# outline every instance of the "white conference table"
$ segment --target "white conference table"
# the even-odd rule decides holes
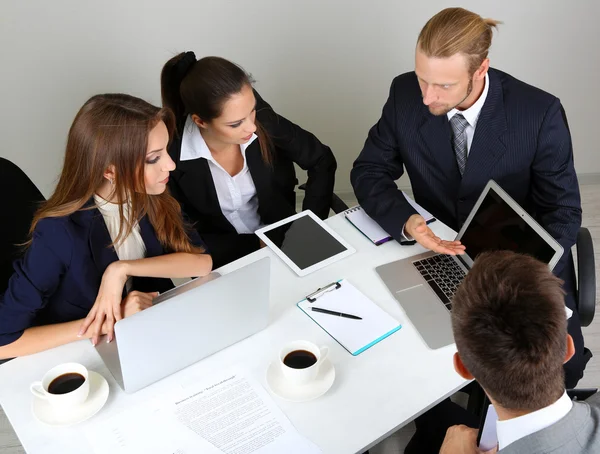
[[[227,273],[267,255],[271,256],[270,322],[266,329],[148,387],[130,395],[121,390],[89,341],[84,340],[33,355],[15,359],[0,366],[0,403],[27,453],[36,454],[92,453],[92,448],[81,429],[129,407],[225,368],[238,365],[247,370],[268,390],[265,377],[268,365],[275,359],[281,346],[290,341],[302,339],[329,346],[329,357],[336,369],[336,378],[332,388],[323,396],[311,402],[293,403],[272,397],[299,432],[321,448],[325,454],[360,453],[382,440],[467,384],[453,370],[452,361],[455,345],[432,351],[427,347],[399,305],[375,273],[376,266],[423,252],[420,246],[401,246],[393,241],[376,247],[351,225],[341,214],[328,219],[327,223],[356,249],[356,253],[323,269],[302,278],[289,269],[273,252],[265,248],[220,269],[220,273]],[[315,290],[340,278],[345,278],[400,322],[402,329],[354,358],[296,307],[296,303]],[[44,372],[57,364],[71,361],[79,362],[104,376],[110,384],[110,396],[104,408],[93,418],[76,426],[60,428],[46,426],[35,419],[31,411],[30,383],[41,378]],[[431,227],[439,236],[453,238],[455,233],[437,220]]]

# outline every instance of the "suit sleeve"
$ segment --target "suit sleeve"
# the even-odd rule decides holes
[[[4,295],[0,296],[0,345],[7,345],[19,339],[25,330],[34,325],[34,321],[38,312],[44,308],[59,286],[71,260],[72,241],[64,225],[59,221],[52,219],[43,219],[38,224],[33,234],[32,242],[23,257],[14,262],[15,271],[9,281],[8,287]]]
[[[310,209],[322,219],[326,219],[329,214],[333,192],[337,165],[335,158],[330,148],[322,143],[312,134],[274,112],[270,105],[263,100],[255,90],[254,94],[257,100],[257,117],[268,133],[275,147],[286,153],[290,159],[307,172],[308,177],[303,204],[303,209]]]
[[[403,234],[403,227],[410,216],[417,213],[408,203],[395,183],[404,173],[403,163],[397,138],[398,134],[395,101],[397,94],[394,80],[391,87],[389,97],[383,109],[381,118],[371,129],[362,151],[354,163],[351,173],[351,182],[360,205],[372,218],[398,242],[406,243],[406,239]]]
[[[571,247],[575,244],[578,232],[581,225],[582,214],[579,187],[574,167],[571,137],[561,111],[561,104],[557,98],[547,111],[539,133],[538,146],[532,168],[532,201],[535,207],[537,220],[561,245],[564,249],[563,256],[554,269],[554,273],[560,275],[568,259]]]
[[[222,233],[211,234],[207,233],[200,234],[184,212],[183,216],[187,229],[190,240],[194,246],[203,248],[205,254],[210,254],[213,261],[213,269],[215,269],[259,249],[260,243],[258,237],[254,234]]]

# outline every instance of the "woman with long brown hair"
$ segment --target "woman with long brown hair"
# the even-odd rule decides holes
[[[69,132],[63,169],[55,192],[36,214],[31,227],[32,238],[23,257],[15,262],[15,272],[4,295],[0,295],[0,359],[21,356],[64,344],[84,336],[96,343],[100,334],[107,334],[110,342],[115,321],[151,306],[155,293],[172,287],[172,281],[165,279],[207,275],[211,270],[212,262],[195,230],[185,226],[179,204],[166,190],[169,174],[175,167],[166,150],[174,125],[173,114],[167,109],[159,109],[138,98],[121,94],[94,95],[79,111]]]
[[[309,132],[276,113],[252,87],[252,77],[237,65],[221,57],[205,57],[197,61],[193,51],[176,55],[164,65],[161,76],[162,104],[175,112],[178,132],[169,148],[169,153],[178,166],[169,183],[171,191],[181,204],[184,211],[191,218],[211,253],[216,267],[220,266],[258,249],[260,244],[254,232],[262,226],[276,222],[296,213],[295,187],[298,183],[295,172],[294,163],[308,172],[303,209],[309,209],[323,219],[328,217],[332,199],[336,167],[336,161],[330,149]]]

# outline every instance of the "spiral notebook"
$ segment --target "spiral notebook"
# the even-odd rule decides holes
[[[373,243],[378,246],[388,241],[392,240],[392,236],[390,235],[359,206],[356,206],[345,211],[344,213],[347,220]],[[434,216],[418,204],[404,192],[402,192],[409,204],[422,216],[423,216],[428,225],[435,220]]]
[[[401,324],[347,281],[343,279],[318,290],[298,303],[297,306],[335,340],[354,356],[359,354],[401,329]],[[361,317],[361,320],[352,319],[335,315],[312,311],[313,307]]]

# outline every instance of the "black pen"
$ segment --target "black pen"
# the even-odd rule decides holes
[[[338,316],[346,318],[358,320],[362,320],[362,317],[357,316],[340,312],[328,310],[322,308],[312,307],[311,310],[317,312],[332,315]]]

